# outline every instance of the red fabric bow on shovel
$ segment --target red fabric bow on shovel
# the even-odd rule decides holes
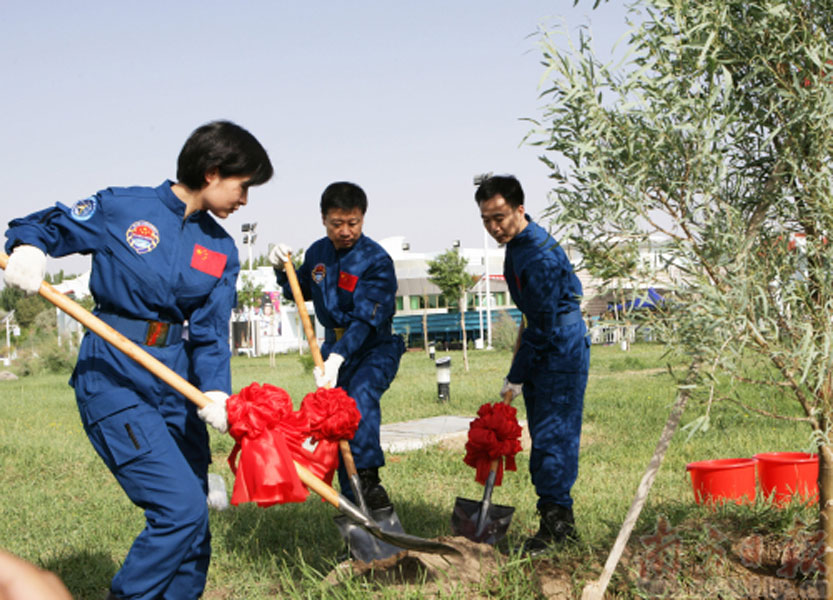
[[[306,467],[318,478],[330,484],[338,464],[338,440],[343,438],[352,439],[361,418],[354,401],[340,389],[321,389],[305,397],[299,411],[293,411],[290,397],[284,390],[273,385],[252,383],[227,400],[229,432],[236,442],[228,460],[235,477],[231,503],[235,505],[246,502],[254,502],[263,507],[279,503],[304,502],[309,492],[300,480],[293,461]],[[302,445],[310,435],[319,443],[312,452]]]
[[[503,402],[497,402],[493,404],[485,403],[478,410],[478,417],[471,422],[466,445],[464,463],[476,469],[476,481],[484,485],[488,477],[492,461],[498,460],[495,485],[501,485],[504,468],[516,472],[515,456],[521,449],[520,440],[522,429],[517,420],[517,409]]]
[[[309,422],[309,435],[317,444],[314,454],[316,461],[328,469],[322,478],[330,485],[339,462],[339,440],[352,440],[361,420],[361,416],[354,399],[341,388],[319,388],[314,392],[307,394],[301,404],[300,411]]]

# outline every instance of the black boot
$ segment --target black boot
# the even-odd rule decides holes
[[[533,557],[544,554],[555,545],[568,541],[573,542],[579,540],[575,528],[572,508],[554,504],[544,504],[538,511],[541,516],[539,529],[537,533],[525,541],[520,549],[522,553]]]
[[[381,484],[378,472],[378,468],[357,469],[363,496],[370,511],[393,506],[385,489]]]

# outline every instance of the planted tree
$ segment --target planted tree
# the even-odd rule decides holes
[[[263,286],[255,283],[246,271],[241,271],[241,275],[243,283],[237,294],[238,298],[238,304],[246,309],[247,315],[247,321],[248,325],[247,330],[250,342],[251,348],[255,349],[255,337],[256,333],[254,323],[254,308],[261,300],[263,293]]]
[[[833,0],[698,0],[644,0],[642,19],[630,32],[627,58],[615,68],[594,55],[586,32],[567,50],[560,48],[553,32],[543,32],[540,40],[546,67],[546,107],[530,139],[541,147],[555,183],[550,214],[588,261],[604,266],[606,248],[625,242],[648,247],[652,233],[665,237],[654,272],[671,289],[666,304],[657,311],[640,313],[671,352],[691,357],[692,365],[680,387],[682,397],[692,394],[704,400],[705,412],[695,425],[706,425],[711,404],[719,400],[742,403],[746,409],[766,416],[807,422],[820,457],[820,515],[828,549],[833,545],[833,452],[831,445],[831,410],[833,406],[833,99]],[[824,554],[829,593],[833,593],[833,552]],[[622,274],[615,263],[610,268],[638,285],[637,268]],[[729,390],[715,385],[719,377],[732,383]]]
[[[467,351],[467,337],[465,328],[466,293],[472,282],[472,277],[466,270],[468,260],[453,248],[440,255],[435,259],[427,261],[429,280],[439,288],[450,306],[457,304],[460,315],[460,323],[463,355],[465,371],[469,370]]]

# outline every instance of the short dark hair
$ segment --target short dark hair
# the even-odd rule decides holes
[[[520,183],[513,175],[500,175],[490,177],[482,182],[476,191],[475,198],[477,205],[498,195],[502,196],[509,205],[513,208],[517,208],[524,204],[524,193]]]
[[[186,141],[178,157],[177,170],[177,178],[179,182],[194,190],[202,189],[205,184],[205,174],[216,167],[221,177],[250,175],[249,186],[255,186],[266,182],[273,176],[273,168],[266,151],[254,136],[245,129],[229,121],[217,120],[196,128]]]
[[[336,182],[329,185],[322,194],[320,205],[322,216],[326,216],[329,211],[333,209],[348,211],[359,208],[363,216],[367,212],[367,198],[365,192],[356,184],[349,182]]]

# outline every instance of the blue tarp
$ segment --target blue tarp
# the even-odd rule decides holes
[[[640,309],[655,309],[664,303],[664,298],[652,287],[647,289],[647,297],[638,297],[631,301],[625,302],[625,311]],[[623,306],[621,303],[615,305],[617,310],[619,311],[623,310]],[[608,304],[608,310],[613,310],[614,304]]]

